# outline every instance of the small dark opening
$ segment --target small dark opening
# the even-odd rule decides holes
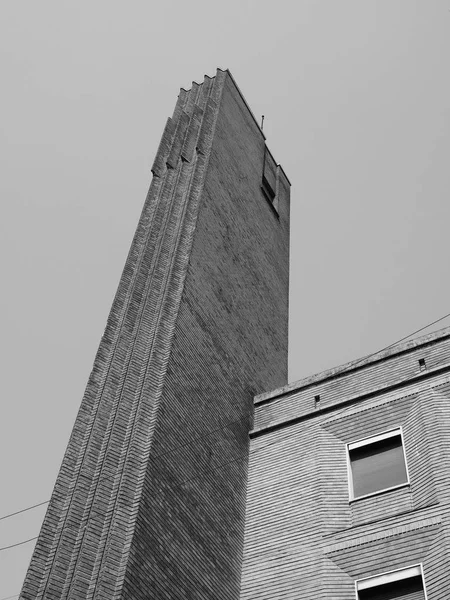
[[[422,578],[418,574],[418,576],[360,591],[358,593],[359,600],[422,600],[425,598],[423,590]]]
[[[269,183],[264,175],[263,174],[262,181],[262,188],[263,192],[268,200],[273,203],[273,202],[275,198],[275,192]]]
[[[426,370],[426,363],[424,358],[420,358],[419,361],[420,372]]]

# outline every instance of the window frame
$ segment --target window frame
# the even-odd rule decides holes
[[[376,575],[355,580],[355,594],[356,600],[359,600],[359,591],[362,590],[379,587],[382,585],[415,577],[419,575],[421,577],[425,600],[428,599],[424,574],[423,563],[416,563],[402,568],[383,572]],[[408,571],[413,571],[410,575],[407,574]],[[363,587],[359,587],[362,582]]]
[[[401,426],[397,426],[381,433],[365,438],[360,438],[352,442],[346,444],[346,457],[348,478],[349,502],[350,503],[363,499],[368,498],[397,489],[410,486],[410,480],[404,440],[403,430]],[[404,461],[406,471],[407,481],[387,488],[383,488],[370,493],[358,496],[354,495],[353,475],[352,473],[350,453],[352,450],[373,444],[395,436],[400,436],[401,440]]]

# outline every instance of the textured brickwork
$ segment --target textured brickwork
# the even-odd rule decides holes
[[[154,175],[96,359],[21,594],[22,600],[51,599],[238,598],[243,542],[249,434],[253,417],[253,395],[287,382],[287,351],[289,183],[280,167],[276,167],[277,212],[260,191],[266,152],[265,139],[229,73],[219,70],[216,76],[181,92],[172,118],[168,120],[152,169]]]
[[[450,384],[449,329],[373,357],[364,364],[349,365],[256,398],[255,427],[251,435],[246,530],[241,600],[311,599],[352,600],[356,599],[355,580],[419,563],[423,564],[428,600],[450,599],[449,555],[450,513]],[[375,435],[397,427],[402,427],[409,475],[409,485],[350,502],[346,450],[347,443]],[[425,358],[426,370],[421,370],[418,358]],[[313,399],[320,393],[320,402]]]

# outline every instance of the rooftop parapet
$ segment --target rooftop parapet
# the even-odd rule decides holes
[[[333,410],[335,407],[354,402],[386,391],[398,389],[437,375],[450,372],[450,326],[424,336],[392,346],[370,355],[291,383],[281,388],[256,396],[254,400],[255,406],[255,426],[250,436],[254,437],[264,432],[280,428],[307,418],[320,412]]]

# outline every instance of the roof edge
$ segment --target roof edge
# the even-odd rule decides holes
[[[218,67],[218,71],[226,72],[230,78],[239,94],[242,100],[254,121],[256,125],[264,140],[266,140],[266,137],[257,120],[254,114],[244,96],[241,90],[237,84],[235,79],[228,68],[224,70],[219,68]]]
[[[386,360],[400,354],[409,352],[414,350],[421,346],[434,343],[444,339],[450,337],[450,327],[446,327],[435,332],[421,336],[400,344],[395,344],[360,359],[356,359],[333,368],[320,372],[299,380],[289,383],[285,386],[255,396],[254,403],[256,405],[264,404],[274,399],[288,394],[295,390],[306,388],[323,382],[327,380],[345,376],[354,372],[362,369],[372,364]]]

